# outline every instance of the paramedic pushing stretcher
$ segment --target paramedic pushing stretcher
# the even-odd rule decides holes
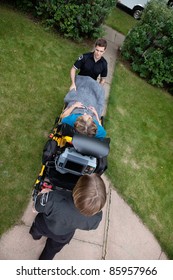
[[[85,230],[93,230],[97,228],[102,218],[102,212],[101,210],[105,204],[106,200],[106,190],[104,182],[98,174],[94,173],[91,175],[82,175],[77,182],[72,192],[64,190],[57,190],[43,189],[38,195],[35,200],[35,209],[38,213],[30,229],[30,233],[35,241],[44,236],[48,237],[44,248],[39,258],[41,260],[50,260],[54,258],[55,254],[59,252],[72,238],[76,229]]]
[[[104,38],[99,38],[95,43],[95,47],[93,52],[86,53],[80,56],[71,69],[70,74],[71,79],[71,83],[70,90],[74,89],[75,90],[76,90],[76,86],[75,81],[76,71],[79,70],[79,75],[84,76],[88,76],[94,79],[94,80],[98,80],[97,79],[100,74],[100,85],[104,85],[108,70],[107,69],[107,62],[103,55],[105,53],[107,46],[107,42]]]

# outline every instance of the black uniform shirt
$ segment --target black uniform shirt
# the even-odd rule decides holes
[[[94,52],[89,52],[91,53],[82,54],[74,64],[74,66],[77,70],[80,69],[79,75],[85,76],[89,76],[93,78],[95,80],[97,80],[98,76],[105,77],[107,76],[107,62],[104,57],[102,57],[96,62],[95,63],[94,56]]]
[[[72,232],[77,229],[86,230],[91,230],[97,228],[102,218],[102,211],[92,216],[88,216],[82,215],[79,211],[75,206],[73,201],[72,192],[63,190],[62,191],[58,190],[55,190],[48,193],[44,193],[37,196],[35,203],[35,208],[38,212],[42,213],[43,217],[48,229],[53,233],[57,235],[64,235]]]

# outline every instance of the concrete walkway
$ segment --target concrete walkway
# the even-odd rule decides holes
[[[62,251],[55,256],[55,259],[64,260],[99,260],[103,259],[108,260],[166,260],[167,258],[157,241],[154,237],[143,224],[141,220],[134,214],[130,208],[117,193],[115,189],[111,185],[107,178],[103,174],[103,179],[105,180],[107,187],[107,195],[108,199],[103,211],[104,212],[103,219],[97,230],[89,232],[77,230],[74,237],[69,245],[65,246]],[[1,237],[0,242],[0,260],[37,260],[44,246],[46,238],[42,237],[40,241],[34,241],[28,232],[35,215],[32,212],[32,200],[28,206],[21,220],[21,223],[15,226]],[[105,27],[106,35],[105,37],[108,42],[108,47],[105,56],[109,65],[109,77],[105,86],[106,96],[108,98],[112,76],[114,70],[117,52],[125,37],[110,28]]]

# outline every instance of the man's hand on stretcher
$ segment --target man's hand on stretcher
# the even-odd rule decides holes
[[[44,193],[47,193],[53,190],[49,188],[44,188],[37,194],[40,195]],[[33,214],[34,213],[38,213],[35,208],[35,202],[33,202],[32,209]]]

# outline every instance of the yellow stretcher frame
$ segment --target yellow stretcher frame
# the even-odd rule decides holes
[[[68,136],[64,136],[59,133],[57,129],[57,126],[59,122],[60,124],[60,119],[57,123],[56,127],[53,128],[53,132],[49,134],[49,138],[55,141],[56,141],[57,145],[61,148],[65,146],[67,142],[68,143],[72,143],[72,137]],[[39,174],[36,180],[34,185],[34,189],[38,188],[42,179],[42,178],[44,174],[45,169],[45,165],[42,164],[40,173]]]

